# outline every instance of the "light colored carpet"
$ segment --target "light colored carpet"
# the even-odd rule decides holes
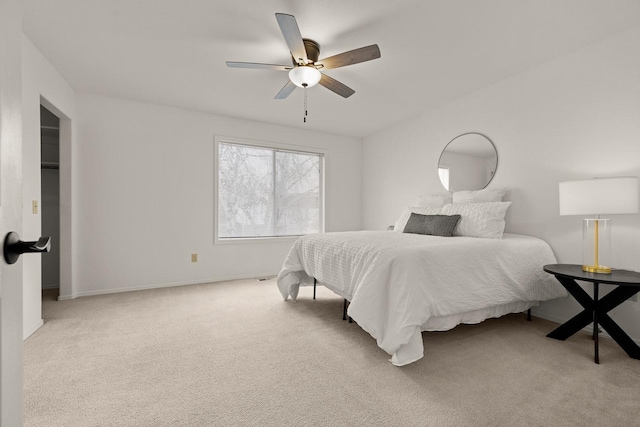
[[[527,323],[523,314],[511,315],[474,325],[462,325],[449,332],[424,333],[425,358],[403,368],[394,367],[372,338],[355,324],[342,321],[342,300],[322,287],[315,302],[310,288],[302,288],[298,302],[283,302],[274,281],[247,280],[97,296],[65,301],[45,301],[43,307],[44,326],[25,342],[25,426],[38,426],[404,426],[640,426],[640,361],[630,359],[613,341],[601,339],[601,365],[594,364],[590,335],[581,332],[563,343],[544,336],[557,325],[537,318]]]

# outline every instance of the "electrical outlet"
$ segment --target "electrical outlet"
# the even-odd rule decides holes
[[[38,200],[32,200],[32,213],[34,214],[38,214]]]
[[[197,263],[198,261],[198,255],[197,253],[193,253],[192,255],[191,253],[191,262],[193,263]]]

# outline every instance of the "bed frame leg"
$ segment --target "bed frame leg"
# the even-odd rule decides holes
[[[532,321],[531,311],[530,307],[527,311],[527,321]]]
[[[343,320],[346,320],[347,318],[347,310],[349,303],[346,299],[344,299],[343,312]],[[349,315],[348,319],[350,324],[351,322],[352,324],[352,319]]]
[[[315,301],[316,297],[316,288],[317,280],[314,276],[313,294],[313,298]]]

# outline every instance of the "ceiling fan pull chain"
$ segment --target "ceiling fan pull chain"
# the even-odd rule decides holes
[[[305,84],[303,85],[304,89],[304,117],[303,122],[306,123],[306,118],[308,114],[307,107],[307,85]]]

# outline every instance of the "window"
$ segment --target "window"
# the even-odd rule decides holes
[[[322,231],[322,169],[323,154],[319,153],[296,151],[266,146],[224,141],[218,141],[217,148],[218,170],[217,185],[217,239],[238,239],[294,236]]]

